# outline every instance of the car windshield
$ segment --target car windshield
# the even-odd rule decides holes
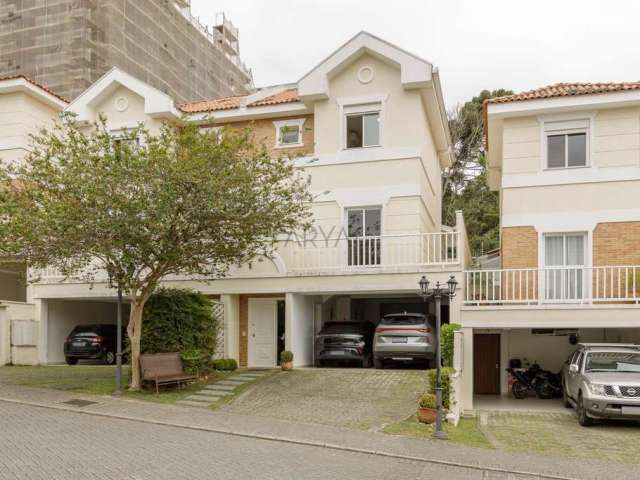
[[[366,324],[361,323],[347,322],[340,323],[326,323],[321,330],[320,334],[324,335],[339,334],[358,334],[362,332],[366,328]]]
[[[97,325],[85,325],[81,326],[77,326],[73,329],[72,334],[95,333],[96,333],[98,328]]]
[[[640,373],[640,352],[592,352],[587,355],[585,367],[586,372],[608,371],[615,372],[635,372]]]
[[[382,325],[417,325],[425,323],[425,318],[420,316],[404,315],[395,316],[383,317],[380,323]]]

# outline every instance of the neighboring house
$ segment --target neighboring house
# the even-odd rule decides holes
[[[60,112],[69,105],[67,101],[44,87],[23,76],[0,77],[0,162],[21,162],[29,148],[29,135],[36,133],[39,128],[51,125]],[[27,304],[26,269],[24,263],[10,259],[2,259],[0,266],[0,365],[11,362],[16,363],[37,363],[37,355],[34,347],[37,343],[37,330],[28,320],[34,321],[35,313],[33,306]],[[13,330],[13,347],[10,339]]]
[[[474,395],[508,393],[506,368],[513,357],[537,362],[544,368],[557,371],[574,347],[574,340],[604,342],[638,342],[640,338],[640,205],[640,83],[606,83],[602,84],[561,84],[490,100],[485,104],[488,180],[490,187],[501,194],[501,268],[467,271],[464,280],[465,295],[460,318],[464,328],[458,346],[458,368],[462,370],[458,392],[459,407],[472,411]]]
[[[116,132],[143,122],[153,131],[166,119],[184,118],[208,128],[252,126],[256,140],[265,143],[275,155],[288,155],[311,176],[315,230],[307,239],[282,237],[276,256],[233,270],[228,278],[207,283],[176,276],[166,280],[166,286],[195,288],[224,303],[225,309],[225,353],[247,367],[274,367],[280,350],[292,349],[296,366],[314,364],[314,335],[324,321],[357,319],[377,322],[382,314],[405,310],[425,312],[425,306],[417,295],[419,278],[425,273],[431,281],[446,281],[452,273],[460,280],[470,260],[462,215],[458,215],[456,225],[448,227],[441,224],[441,173],[451,162],[452,148],[437,69],[430,63],[363,31],[336,50],[295,83],[265,88],[248,95],[177,104],[169,96],[126,73],[114,68],[66,107],[82,122],[91,122],[101,113],[107,115],[109,128]],[[62,280],[57,272],[49,270],[28,290],[40,321],[40,362],[63,362],[62,341],[74,325],[80,323],[112,322],[115,292],[99,281],[92,286],[77,279]],[[445,320],[458,321],[460,294],[450,308],[445,307]]]

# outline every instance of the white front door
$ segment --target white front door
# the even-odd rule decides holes
[[[248,367],[271,368],[277,366],[277,299],[249,298],[248,303]]]

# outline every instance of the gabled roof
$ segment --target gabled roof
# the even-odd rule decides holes
[[[640,90],[640,82],[620,82],[618,83],[559,83],[511,95],[490,99],[485,103],[494,104],[562,97],[606,93]]]
[[[46,87],[36,82],[24,75],[20,74],[21,75],[12,75],[0,77],[0,93],[5,92],[7,93],[17,91],[26,91],[37,96],[41,100],[55,108],[62,109],[70,102],[65,98],[57,94]]]
[[[304,100],[312,100],[329,98],[329,80],[347,66],[363,54],[368,53],[382,60],[400,67],[402,85],[407,89],[428,87],[432,81],[433,65],[429,62],[365,31],[361,31],[336,50],[300,79],[298,83],[299,96]]]
[[[144,109],[146,114],[153,118],[180,118],[180,113],[175,106],[174,101],[170,96],[133,76],[117,68],[113,67],[72,102],[65,110],[75,113],[79,121],[87,121],[91,119],[90,111],[98,105],[118,88],[122,86],[138,95],[144,99]]]

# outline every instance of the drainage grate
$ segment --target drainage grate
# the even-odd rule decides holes
[[[61,402],[61,403],[69,405],[71,405],[79,407],[85,407],[91,405],[97,404],[98,402],[91,401],[79,399],[72,399],[72,400]]]

